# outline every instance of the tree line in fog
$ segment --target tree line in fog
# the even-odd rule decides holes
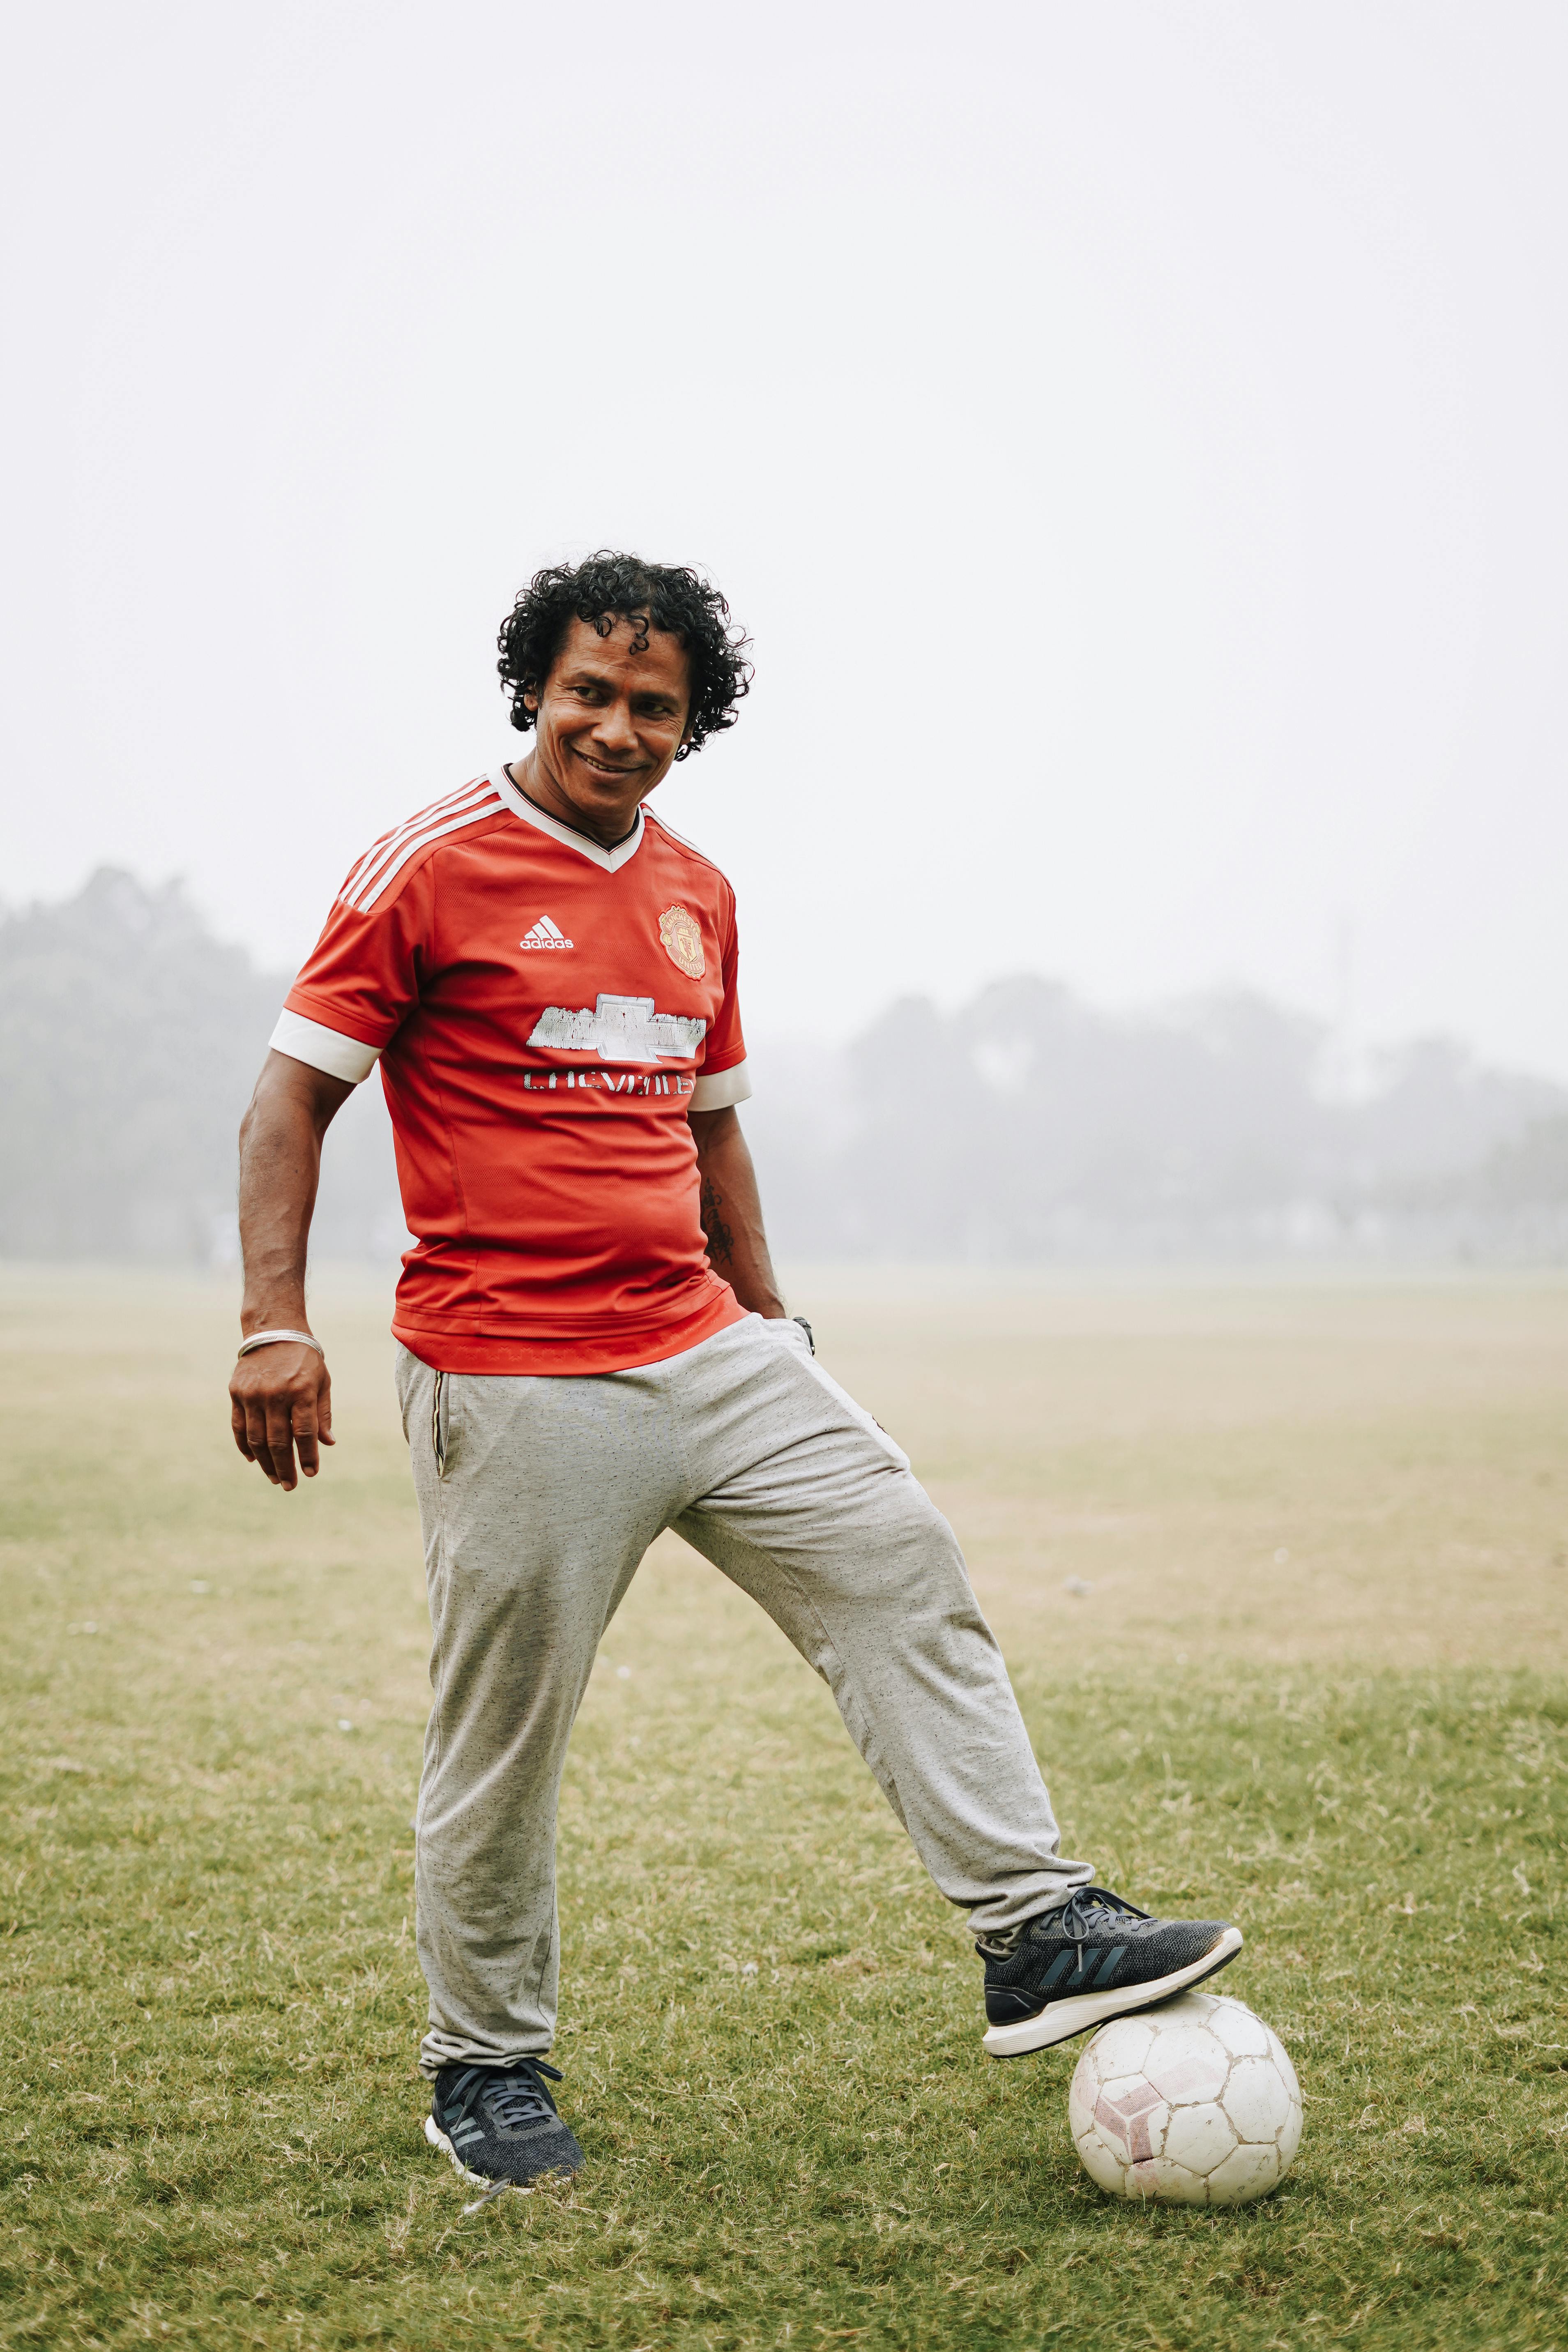
[[[1024,976],[993,984],[955,1013],[917,998],[895,1003],[847,1048],[782,1045],[752,1053],[758,1095],[744,1111],[776,1248],[788,1256],[994,1262],[1352,1255],[1558,1259],[1568,1255],[1568,1090],[1542,1079],[1487,1068],[1453,1041],[1431,1037],[1384,1054],[1350,1081],[1324,1024],[1237,990],[1156,1014],[1112,1015],[1092,1010],[1058,983]],[[220,1263],[233,1255],[235,1132],[288,982],[212,937],[176,884],[153,888],[104,868],[71,900],[0,918],[0,1255]],[[329,1139],[314,1243],[319,1255],[387,1258],[405,1244],[384,1107],[373,1078],[341,1113]]]

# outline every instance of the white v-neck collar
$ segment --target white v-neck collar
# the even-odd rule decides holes
[[[510,778],[503,762],[489,778],[510,811],[521,820],[609,874],[616,873],[634,857],[642,843],[645,828],[644,812],[639,805],[636,824],[628,835],[612,848],[606,848],[542,810],[523,794]]]

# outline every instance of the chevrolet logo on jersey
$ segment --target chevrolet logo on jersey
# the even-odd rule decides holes
[[[661,1058],[685,1058],[694,1054],[705,1034],[706,1020],[656,1013],[654,998],[599,993],[594,1010],[546,1007],[528,1040],[530,1045],[575,1052],[596,1052],[604,1061],[650,1063]]]

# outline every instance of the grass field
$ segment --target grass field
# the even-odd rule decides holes
[[[1297,2170],[1276,2198],[1237,2212],[1148,2210],[1107,2202],[1079,2171],[1065,2126],[1070,2050],[998,2066],[979,2049],[978,1969],[959,1924],[927,1886],[818,1685],[768,1623],[671,1538],[658,1545],[609,1635],[574,1746],[563,1814],[563,2103],[591,2160],[580,2183],[462,2212],[470,2194],[422,2143],[409,1820],[425,1703],[425,1628],[417,1528],[390,1395],[384,1302],[364,1286],[322,1284],[314,1312],[335,1365],[340,1442],[315,1487],[279,1497],[229,1450],[224,1397],[234,1306],[219,1287],[11,1271],[0,1278],[4,1394],[5,2110],[0,2346],[349,2347],[1568,2347],[1568,1977],[1563,1970],[1564,1565],[1568,1553],[1568,1286],[974,1287],[953,1279],[796,1279],[830,1364],[901,1439],[958,1528],[1006,1650],[1070,1844],[1137,1901],[1236,1916],[1249,1942],[1224,1984],[1270,2019],[1297,2061],[1309,2119]]]

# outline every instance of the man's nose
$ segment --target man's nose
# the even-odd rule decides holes
[[[606,750],[623,752],[636,750],[637,740],[628,706],[623,702],[616,702],[602,708],[595,730],[595,737]]]

